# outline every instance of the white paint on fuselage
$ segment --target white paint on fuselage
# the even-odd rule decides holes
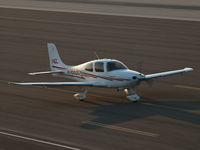
[[[97,59],[99,60],[95,60],[84,63],[76,66],[72,66],[69,68],[62,68],[62,70],[65,70],[65,74],[64,75],[56,74],[56,76],[63,77],[78,81],[85,82],[99,82],[103,84],[107,87],[120,88],[118,87],[126,88],[131,87],[129,88],[134,88],[138,83],[138,78],[140,78],[144,76],[144,75],[138,72],[131,70],[128,69],[128,67],[121,62],[117,60],[111,59]],[[106,66],[108,62],[112,62],[110,61],[115,61],[120,63],[124,65],[126,68],[126,69],[122,69],[110,71],[107,71],[107,70]],[[96,62],[103,62],[104,64],[104,72],[96,72],[95,70],[95,66],[94,66]],[[93,71],[89,71],[85,70],[85,65],[92,63],[93,63]],[[135,77],[136,77],[136,79],[132,78]]]

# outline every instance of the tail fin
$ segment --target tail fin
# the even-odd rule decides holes
[[[70,66],[65,65],[62,61],[60,57],[57,49],[55,44],[51,43],[47,43],[49,56],[50,66],[51,71],[61,70],[58,68],[67,68]]]

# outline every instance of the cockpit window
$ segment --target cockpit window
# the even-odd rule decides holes
[[[95,65],[95,71],[98,72],[104,72],[104,63],[102,62],[96,62]]]
[[[92,72],[93,72],[93,63],[90,63],[86,65],[85,70]]]
[[[110,71],[122,69],[127,69],[127,67],[120,63],[115,61],[110,61],[112,62],[107,62],[107,71]]]

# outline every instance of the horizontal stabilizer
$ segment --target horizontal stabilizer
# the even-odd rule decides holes
[[[61,70],[55,70],[57,71],[52,71],[38,72],[28,73],[28,75],[33,75],[31,76],[35,75],[39,75],[48,74],[59,73],[63,73],[65,71]]]

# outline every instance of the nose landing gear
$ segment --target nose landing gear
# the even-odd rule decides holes
[[[127,95],[126,98],[131,101],[135,102],[139,102],[137,101],[141,98],[135,93],[137,92],[133,89],[124,89],[124,91]]]

